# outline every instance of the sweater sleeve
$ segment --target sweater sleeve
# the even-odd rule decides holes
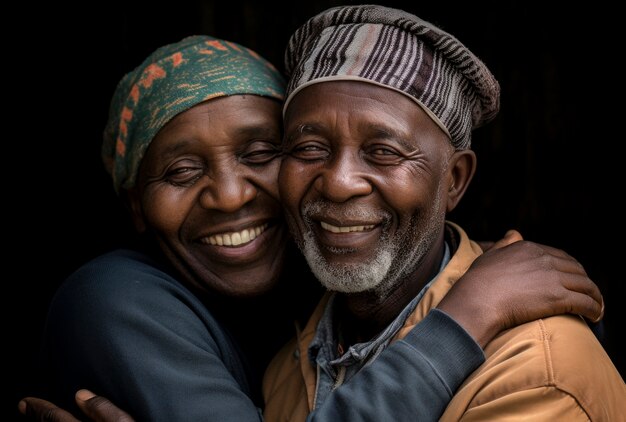
[[[407,420],[434,421],[438,420],[458,387],[484,360],[483,351],[468,333],[450,317],[442,311],[434,309],[403,339],[392,343],[378,358],[355,375],[345,384],[335,390],[320,407],[310,414],[307,420],[311,422],[342,420],[358,421],[365,420]]]
[[[162,272],[152,267],[130,260],[121,263],[116,259],[99,261],[83,268],[73,275],[58,292],[50,308],[44,340],[44,352],[50,372],[52,399],[55,403],[80,415],[74,402],[74,392],[83,387],[108,398],[139,421],[258,421],[262,419],[260,411],[247,394],[248,387],[245,372],[236,348],[211,315],[193,295]]]

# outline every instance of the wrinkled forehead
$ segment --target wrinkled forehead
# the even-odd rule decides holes
[[[377,139],[392,140],[402,146],[405,151],[411,151],[418,147],[420,138],[441,139],[445,148],[452,148],[449,137],[422,107],[402,93],[384,86],[353,80],[328,80],[312,84],[301,90],[295,95],[285,111],[285,138],[288,145],[295,139],[299,139],[301,134],[318,135],[338,143],[341,139],[351,139],[351,142],[364,143]]]
[[[369,79],[344,76],[333,76],[314,80],[301,86],[289,96],[289,101],[284,104],[283,111],[285,122],[290,120],[290,106],[294,103],[306,102],[313,107],[318,107],[322,109],[333,109],[336,104],[330,99],[329,94],[340,92],[351,97],[353,104],[358,101],[370,103],[370,107],[376,107],[381,113],[390,107],[395,106],[401,103],[402,107],[420,110],[450,139],[450,134],[441,121],[426,107],[414,97],[401,90]]]

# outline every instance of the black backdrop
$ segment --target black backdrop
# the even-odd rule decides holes
[[[282,53],[291,32],[307,18],[329,6],[359,2],[317,1],[281,8],[275,2],[177,0],[164,7],[151,2],[90,2],[82,8],[22,3],[19,10],[4,17],[19,28],[5,35],[3,100],[10,110],[4,122],[4,213],[6,221],[4,318],[5,372],[9,394],[2,399],[12,420],[18,398],[29,392],[42,322],[51,296],[65,276],[85,260],[124,242],[130,229],[100,163],[99,148],[110,97],[118,80],[157,47],[192,34],[206,33],[248,45],[282,69]],[[617,344],[624,323],[626,292],[621,273],[622,209],[617,202],[623,193],[620,168],[623,133],[623,72],[616,63],[620,54],[613,22],[618,12],[601,2],[588,3],[585,8],[544,9],[544,2],[536,1],[435,2],[387,1],[382,4],[401,7],[450,31],[487,63],[502,85],[501,112],[493,123],[474,132],[474,146],[479,158],[479,170],[459,209],[451,216],[476,239],[496,239],[509,228],[516,228],[529,239],[562,248],[580,260],[604,293],[606,306],[604,346],[620,371],[626,375],[626,348]]]

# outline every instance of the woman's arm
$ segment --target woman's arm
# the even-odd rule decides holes
[[[208,414],[217,421],[261,421],[261,402],[254,403],[247,373],[238,349],[222,326],[199,299],[164,272],[131,253],[127,255],[107,255],[85,266],[71,277],[54,298],[46,323],[44,346],[46,377],[50,382],[48,399],[77,415],[79,411],[74,401],[75,392],[84,387],[109,398],[139,420],[168,421],[205,420]]]
[[[444,300],[403,339],[393,343],[373,362],[336,390],[321,407],[309,416],[309,421],[357,420],[366,416],[371,419],[401,418],[409,416],[421,420],[437,420],[460,384],[484,359],[481,348],[501,330],[538,318],[565,313],[578,313],[591,320],[599,320],[603,314],[603,302],[597,286],[588,278],[581,265],[562,251],[530,242],[521,241],[518,232],[509,232],[507,236],[478,258],[463,277],[457,281]],[[43,421],[72,422],[64,416],[62,409],[45,407],[40,403],[27,399],[28,411]],[[90,415],[98,415],[95,420],[114,421],[118,409],[105,399],[98,398],[99,402],[107,404],[97,408],[89,407]],[[57,419],[42,418],[44,412]]]
[[[578,262],[561,250],[522,240],[519,232],[511,231],[477,259],[442,300],[404,339],[392,343],[377,359],[354,376],[351,380],[334,391],[319,409],[309,415],[309,421],[353,420],[407,420],[436,421],[445,409],[458,387],[484,360],[482,348],[502,330],[536,319],[564,313],[580,314],[593,321],[601,319],[604,311],[603,300],[599,290]]]

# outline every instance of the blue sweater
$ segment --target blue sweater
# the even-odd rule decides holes
[[[209,302],[201,299],[145,254],[128,250],[118,250],[92,260],[68,278],[58,291],[51,305],[45,331],[43,350],[52,401],[79,414],[74,403],[74,392],[83,387],[109,398],[139,421],[194,421],[205,420],[241,422],[262,420],[258,388],[246,359],[219,312],[213,312]],[[397,403],[417,407],[410,414],[425,414],[425,419],[436,420],[447,404],[453,391],[484,359],[481,349],[453,320],[440,313],[422,322],[409,336],[393,345],[376,361],[352,380],[338,389],[311,418],[320,421],[350,420],[356,414],[366,414],[375,420],[398,412]],[[398,396],[394,403],[376,401],[367,387],[375,382],[378,389]],[[424,392],[423,401],[415,402],[415,390]],[[264,348],[263,342],[257,342],[255,347]],[[459,364],[449,365],[451,359]]]

